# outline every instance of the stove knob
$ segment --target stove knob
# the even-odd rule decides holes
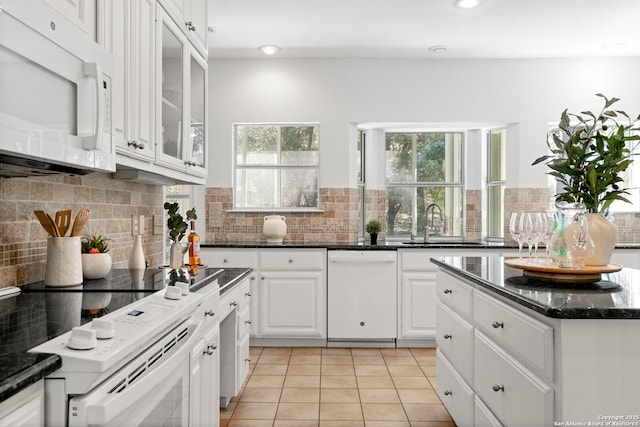
[[[115,334],[115,329],[113,320],[98,319],[94,319],[91,326],[96,332],[96,337],[99,339],[108,339],[113,338]]]
[[[74,327],[71,332],[71,334],[67,343],[67,347],[78,350],[87,350],[95,348],[97,346],[96,331],[92,329],[90,329],[79,327]]]
[[[168,286],[166,289],[165,294],[165,298],[168,299],[177,300],[181,298],[181,289],[175,286]]]

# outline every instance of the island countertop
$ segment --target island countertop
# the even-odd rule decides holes
[[[478,288],[487,292],[496,294],[548,317],[563,319],[640,319],[640,270],[625,268],[616,273],[602,274],[601,281],[591,284],[564,284],[547,282],[524,277],[521,270],[504,265],[504,257],[438,257],[430,260],[445,271],[470,282]]]

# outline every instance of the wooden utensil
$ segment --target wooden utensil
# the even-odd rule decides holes
[[[55,223],[58,229],[58,231],[61,237],[64,237],[66,234],[71,222],[71,218],[72,214],[71,210],[63,210],[61,211],[57,211],[55,215]]]
[[[78,213],[75,218],[72,228],[70,236],[73,237],[79,236],[90,215],[90,210],[87,208],[82,208]]]
[[[43,227],[51,237],[59,237],[57,228],[54,221],[48,213],[42,210],[37,210],[33,212]]]

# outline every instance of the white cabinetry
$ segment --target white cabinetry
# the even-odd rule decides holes
[[[208,35],[207,14],[207,0],[161,0],[161,3],[165,5],[175,19],[178,25],[189,38],[191,42],[199,51],[203,57],[207,55],[208,46],[207,33]]]
[[[437,393],[458,425],[505,425],[509,426],[532,425],[548,426],[554,423],[554,327],[543,322],[440,270],[437,274],[437,294],[439,299],[437,312],[438,380]]]
[[[190,413],[190,425],[214,426],[215,427],[219,425],[219,406],[214,403],[219,402],[219,352],[218,348],[219,334],[218,326],[217,325],[205,334],[192,349],[190,357],[190,400],[191,404]]]
[[[326,249],[289,249],[201,248],[202,262],[210,266],[226,268],[254,268],[249,278],[251,301],[251,314],[250,333],[255,342],[264,345],[274,344],[279,345],[285,340],[303,340],[307,343],[326,343]]]
[[[47,4],[88,35],[91,40],[96,40],[96,0],[42,0]]]
[[[40,426],[44,425],[44,381],[40,380],[15,395],[0,403],[0,427],[25,427]]]
[[[156,157],[158,163],[186,174],[206,177],[206,147],[207,90],[207,63],[191,45],[186,37],[164,9],[158,5],[157,10],[156,45],[156,94],[159,101],[156,113],[156,132],[158,143]]]
[[[259,336],[279,338],[326,338],[326,281],[325,276],[326,252],[322,250],[264,250],[259,253],[260,273],[257,298],[259,321]]]
[[[155,15],[155,0],[124,0],[115,2],[100,2],[99,6],[100,24],[98,32],[98,41],[114,55],[115,70],[112,86],[112,115],[113,137],[119,164],[127,164],[126,160],[121,155],[153,163],[155,157],[154,130],[154,99]]]

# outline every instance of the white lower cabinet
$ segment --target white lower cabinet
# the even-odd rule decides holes
[[[40,380],[6,400],[0,403],[0,427],[21,427],[44,426],[44,380]]]
[[[437,393],[440,399],[446,407],[450,415],[458,426],[469,426],[473,425],[474,413],[474,391],[458,373],[454,367],[438,348],[437,353],[436,375],[437,381]]]
[[[438,286],[437,329],[436,341],[438,348],[437,371],[437,392],[456,424],[462,426],[553,426],[555,413],[554,368],[554,331],[553,327],[503,302],[483,291],[443,271],[437,273]]]
[[[216,326],[205,334],[192,349],[190,357],[190,400],[191,404],[190,413],[190,425],[199,426],[219,426],[219,411],[217,403],[219,399],[219,331],[217,324]]]

